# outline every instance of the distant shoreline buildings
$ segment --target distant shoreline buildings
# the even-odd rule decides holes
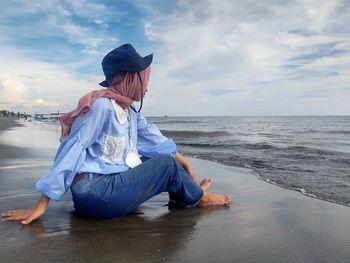
[[[56,112],[58,113],[38,113],[33,116],[31,114],[23,113],[18,112],[16,113],[12,111],[4,110],[0,110],[0,117],[20,118],[29,119],[27,118],[32,118],[36,120],[43,121],[58,121],[60,116],[64,113]]]
[[[32,117],[32,115],[30,114],[22,113],[18,112],[16,113],[12,111],[4,110],[0,110],[0,117],[11,117],[16,118],[14,117],[21,118],[25,118]]]

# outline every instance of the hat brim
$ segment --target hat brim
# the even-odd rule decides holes
[[[151,65],[151,64],[153,60],[153,54],[151,54],[147,56],[142,58],[142,62],[140,66],[141,67],[136,70],[129,70],[127,71],[140,72],[144,70]],[[104,80],[98,84],[104,87],[108,87],[108,83],[107,78]],[[119,72],[114,73],[115,74]]]
[[[108,87],[108,84],[107,80],[105,80],[101,82],[98,84],[104,87]]]

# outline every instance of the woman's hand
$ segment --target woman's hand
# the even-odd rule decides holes
[[[36,205],[30,208],[23,210],[8,211],[8,212],[2,214],[3,218],[2,220],[7,221],[14,221],[21,220],[22,224],[26,225],[30,223],[44,214],[47,208],[50,199],[44,195],[41,195],[40,199]]]
[[[196,184],[197,182],[198,184],[198,179],[196,175],[192,166],[187,159],[178,152],[177,151],[175,158],[180,162],[183,167],[192,178]]]

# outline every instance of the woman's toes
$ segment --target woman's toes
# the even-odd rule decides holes
[[[226,197],[226,201],[225,204],[227,205],[231,203],[231,197],[227,195]]]
[[[203,190],[204,191],[206,192],[210,187],[212,183],[212,180],[210,179],[205,178],[205,180],[204,178],[200,184],[200,186]]]
[[[217,205],[221,206],[229,204],[230,200],[230,197],[225,195],[208,193],[204,193],[204,194],[199,204],[199,206],[210,206]]]

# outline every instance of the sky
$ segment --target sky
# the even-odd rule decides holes
[[[0,2],[0,109],[32,113],[67,112],[75,107],[79,98],[90,91],[103,88],[97,84],[105,79],[100,65],[104,55],[122,44],[131,43],[142,56],[154,54],[148,92],[144,101],[143,113],[148,116],[249,116],[350,115],[350,1],[338,0],[269,0],[265,1],[251,0],[183,0],[179,1],[167,0],[104,0],[100,1],[86,0],[38,0],[34,1],[20,0],[10,0]]]

